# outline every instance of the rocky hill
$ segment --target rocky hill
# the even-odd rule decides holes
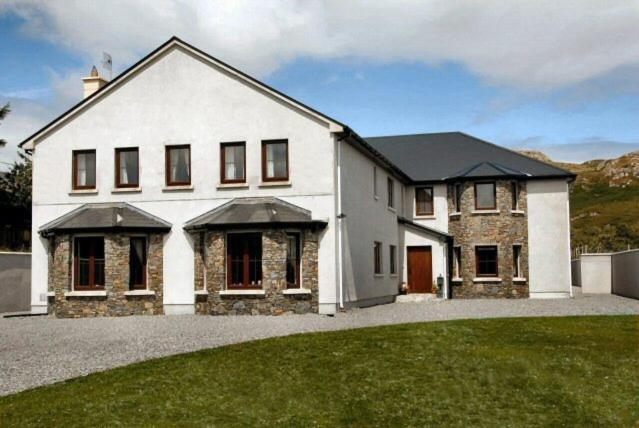
[[[578,164],[554,162],[541,152],[535,151],[521,151],[526,155],[571,171],[577,174],[577,178],[571,187],[571,196],[572,246],[593,252],[616,251],[639,247],[639,152],[632,152],[615,159],[603,160],[593,160]]]

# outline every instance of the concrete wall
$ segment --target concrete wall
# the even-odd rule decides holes
[[[46,310],[47,275],[47,242],[37,235],[38,229],[44,224],[85,203],[124,201],[172,223],[173,227],[165,239],[164,256],[164,305],[166,313],[193,312],[194,298],[193,241],[182,229],[185,222],[236,197],[259,196],[275,196],[311,211],[314,218],[328,221],[328,227],[319,244],[319,304],[335,310],[336,294],[334,146],[336,141],[326,124],[193,56],[179,47],[169,51],[94,104],[36,143],[33,179],[33,263],[31,304],[35,313]],[[289,139],[290,184],[275,187],[261,184],[261,140],[279,138]],[[230,141],[246,141],[247,187],[219,188],[220,173],[219,143]],[[191,189],[178,191],[165,189],[165,145],[191,144]],[[114,191],[114,151],[115,147],[140,147],[140,191],[127,193]],[[97,160],[97,194],[73,193],[71,188],[72,154],[73,149],[95,149]]]
[[[529,180],[527,184],[529,267],[529,283],[530,297],[534,298],[553,297],[566,297],[570,295],[571,288],[570,257],[569,189],[566,180]]]
[[[621,296],[639,299],[639,249],[617,253],[611,255],[612,269],[612,293]]]
[[[592,294],[610,294],[612,289],[612,279],[611,254],[582,254],[580,260],[581,285],[583,293]]]
[[[31,253],[6,253],[0,252],[0,313],[7,312],[15,312],[26,311],[30,310],[31,258]]]

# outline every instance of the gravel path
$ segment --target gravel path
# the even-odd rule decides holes
[[[457,300],[414,303],[397,303],[350,311],[331,317],[315,315],[214,317],[210,316],[139,316],[119,318],[57,319],[50,317],[0,318],[0,396],[38,386],[148,359],[263,338],[308,332],[338,330],[387,324],[472,318],[585,315],[639,314],[639,301],[610,295],[596,296],[578,296],[573,299],[536,300]]]

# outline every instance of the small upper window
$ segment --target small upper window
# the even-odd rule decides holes
[[[82,150],[73,152],[73,189],[96,189],[96,154],[95,150]]]
[[[382,274],[382,244],[379,242],[375,241],[374,244],[374,273],[377,274]]]
[[[139,156],[138,148],[118,148],[120,149],[115,149],[116,187],[120,188],[133,187],[139,187]]]
[[[377,175],[377,167],[374,167],[373,170],[373,190],[374,198],[378,199],[378,194]]]
[[[180,145],[178,146],[166,146],[166,182],[167,186],[184,185],[191,185],[191,168],[190,145]]]
[[[518,210],[519,208],[519,203],[520,189],[519,182],[515,181],[513,181],[511,185],[512,186],[511,190],[512,194],[512,210]]]
[[[476,273],[478,277],[496,277],[498,274],[498,255],[497,246],[475,246],[476,260]]]
[[[389,208],[393,208],[395,207],[394,188],[394,180],[388,176],[387,181],[387,186],[388,206]]]
[[[223,143],[220,145],[221,149],[221,183],[241,183],[245,182],[245,142],[237,142],[235,143]]]
[[[433,194],[433,187],[421,187],[415,189],[416,203],[416,215],[431,215],[434,213]]]
[[[494,182],[486,182],[482,183],[475,183],[475,209],[480,210],[496,209],[496,188]]]
[[[262,181],[287,181],[289,177],[288,150],[288,140],[275,140],[271,141],[262,141]]]
[[[461,212],[461,198],[462,188],[461,183],[455,183],[453,187],[453,204],[454,212]]]
[[[395,245],[390,245],[389,248],[389,258],[390,256],[389,263],[389,272],[392,276],[393,275],[397,273],[397,257],[396,253],[397,253]]]

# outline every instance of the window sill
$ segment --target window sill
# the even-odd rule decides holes
[[[111,191],[112,194],[123,193],[139,193],[143,190],[142,189],[141,187],[132,187],[130,188],[116,188]]]
[[[374,278],[383,278],[384,276],[384,274],[374,274]]]
[[[192,185],[176,185],[174,186],[164,186],[162,189],[163,192],[182,191],[190,191],[194,190],[194,186]]]
[[[511,214],[514,215],[518,215],[523,216],[525,215],[525,211],[521,210],[511,210]]]
[[[463,282],[463,278],[452,278],[451,281],[452,282],[458,283]]]
[[[290,181],[282,181],[264,182],[260,182],[258,186],[259,188],[278,187],[291,187],[293,183],[289,180]]]
[[[154,290],[129,290],[124,293],[125,296],[153,296],[156,294]]]
[[[475,277],[474,279],[473,277],[473,282],[477,283],[486,282],[502,282],[502,279],[498,277]]]
[[[394,213],[398,212],[397,211],[396,208],[395,208],[388,206],[387,207],[388,211],[390,211]]]
[[[107,296],[107,292],[102,290],[90,290],[92,291],[86,290],[88,291],[75,291],[65,292],[64,296],[67,297],[105,297]]]
[[[436,217],[433,213],[433,215],[415,215],[414,219],[419,220],[429,220],[436,219]]]
[[[526,282],[527,280],[526,278],[522,277],[514,277],[513,280],[513,282]]]
[[[449,217],[456,217],[461,216],[461,212],[451,212],[450,214],[449,212]]]
[[[390,274],[389,276],[392,278],[397,278],[398,276],[398,274]]]
[[[70,196],[79,195],[94,195],[98,194],[98,190],[96,189],[75,189],[77,190],[73,190],[68,193]]]
[[[500,211],[496,209],[493,209],[489,210],[474,210],[470,212],[475,215],[478,214],[500,214]]]
[[[200,295],[207,295],[209,294],[208,290],[196,290],[194,293],[194,294],[199,296]]]
[[[218,190],[231,189],[249,189],[249,185],[245,182],[241,182],[243,183],[220,183],[216,186]]]
[[[282,294],[287,295],[308,295],[312,293],[313,292],[309,289],[305,288],[293,288],[289,289],[282,290]]]
[[[376,201],[379,200],[379,196],[378,195],[374,195],[374,198]]]
[[[55,297],[55,293],[54,291],[51,291],[47,292],[47,297]]]
[[[265,296],[265,290],[261,289],[254,289],[238,290],[228,289],[226,290],[222,290],[219,292],[220,296]]]

